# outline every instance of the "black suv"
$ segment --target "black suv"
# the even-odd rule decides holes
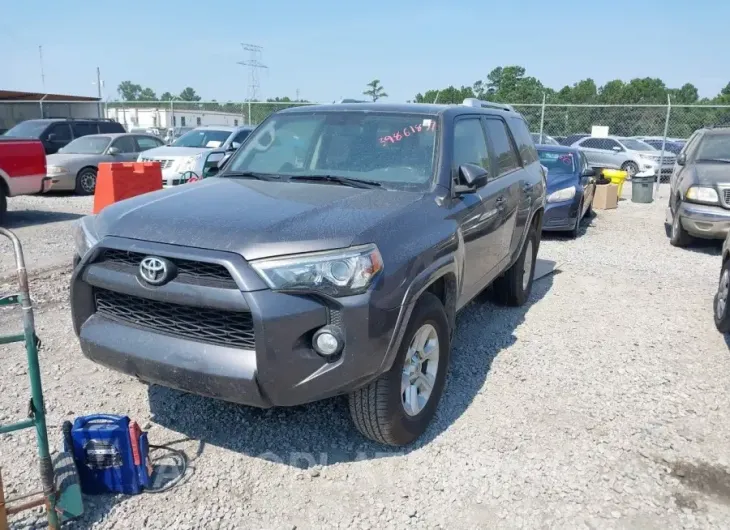
[[[353,422],[363,434],[384,444],[405,445],[423,433],[435,412],[444,387],[457,312],[492,283],[497,299],[508,305],[523,305],[530,295],[541,233],[546,181],[529,130],[522,116],[509,107],[468,99],[461,105],[399,105],[363,103],[300,107],[274,113],[260,125],[214,177],[122,201],[80,221],[75,228],[76,254],[71,287],[73,322],[85,355],[94,361],[146,381],[256,407],[292,406],[347,393]]]
[[[53,154],[76,138],[92,134],[117,133],[127,132],[121,124],[111,119],[66,119],[62,118],[56,119],[47,119],[35,119],[23,121],[5,132],[6,136],[38,139],[43,142],[46,154]]]

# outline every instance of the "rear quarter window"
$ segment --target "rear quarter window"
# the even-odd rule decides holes
[[[121,124],[117,122],[99,122],[99,127],[100,133],[121,133],[125,131]]]
[[[517,146],[517,148],[524,163],[526,165],[536,162],[538,159],[538,154],[531,134],[524,119],[516,117],[510,117],[507,121]]]

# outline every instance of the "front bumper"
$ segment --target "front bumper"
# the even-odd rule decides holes
[[[42,192],[45,193],[50,191],[71,190],[76,187],[75,176],[69,173],[65,173],[61,174],[46,175],[44,181],[45,183]]]
[[[730,210],[724,208],[720,206],[706,205],[682,202],[679,211],[680,218],[683,228],[694,237],[709,239],[724,239],[730,231]]]
[[[367,383],[379,375],[396,325],[399,309],[380,309],[373,305],[370,293],[327,302],[315,297],[284,294],[267,289],[246,262],[238,255],[111,238],[101,241],[105,248],[125,251],[133,247],[135,255],[151,255],[223,265],[234,281],[233,285],[212,284],[207,278],[197,284],[178,278],[160,287],[150,289],[138,280],[133,266],[106,261],[104,251],[97,247],[75,267],[71,288],[72,312],[75,329],[84,355],[95,362],[146,381],[193,393],[257,407],[294,406],[349,392]],[[210,318],[200,319],[180,332],[178,324],[166,316],[166,327],[150,326],[149,315],[142,309],[150,303],[167,304],[174,308],[176,315],[182,312],[201,314],[211,310],[226,312],[232,318],[245,315],[252,323],[251,344],[242,346],[218,340],[228,335],[211,335]],[[310,348],[313,332],[327,324],[338,325],[344,332],[345,346],[338,358],[330,363]],[[109,313],[100,302],[99,294],[112,292],[141,302],[141,312],[129,311],[130,317]],[[194,336],[198,329],[203,335]]]
[[[577,196],[569,201],[554,203],[546,203],[543,218],[543,231],[556,231],[569,230],[574,227],[579,207],[579,197]]]
[[[173,169],[167,169],[162,171],[162,184],[163,188],[168,188],[182,184],[187,180],[183,180],[183,173]]]

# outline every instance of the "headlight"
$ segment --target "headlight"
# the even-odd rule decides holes
[[[75,246],[75,250],[78,256],[82,258],[86,255],[91,248],[97,244],[99,239],[94,226],[95,216],[91,215],[82,218],[75,223],[73,227],[73,234]]]
[[[181,173],[188,171],[195,171],[202,163],[203,155],[202,153],[197,155],[185,158],[179,163],[177,167],[177,171]]]
[[[374,244],[364,246],[341,250],[307,254],[281,258],[264,259],[251,262],[252,266],[269,286],[275,290],[312,292],[317,291],[331,296],[338,297],[359,294],[366,291],[383,268],[382,257]]]
[[[47,175],[59,175],[68,173],[68,170],[65,168],[57,166],[48,166],[47,169]]]
[[[550,194],[548,197],[547,201],[551,203],[557,202],[561,202],[571,200],[575,197],[576,190],[575,186],[570,186],[570,187],[559,190]]]
[[[692,186],[687,191],[685,196],[688,201],[699,202],[713,204],[717,204],[719,200],[718,194],[714,188],[697,186]]]

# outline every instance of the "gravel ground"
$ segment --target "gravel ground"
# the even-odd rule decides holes
[[[730,524],[730,421],[728,344],[714,329],[711,308],[719,265],[719,244],[706,244],[683,250],[670,247],[663,228],[666,189],[651,206],[622,201],[618,210],[598,212],[577,241],[546,235],[539,256],[557,263],[558,272],[537,282],[527,308],[501,308],[483,300],[473,303],[460,315],[448,385],[434,424],[418,444],[405,450],[387,449],[368,442],[353,431],[343,399],[290,409],[259,411],[142,384],[83,359],[71,328],[67,297],[71,248],[69,220],[91,209],[91,198],[31,197],[11,200],[10,222],[25,243],[37,311],[38,332],[44,342],[41,359],[52,440],[56,444],[61,421],[92,412],[125,412],[148,427],[152,443],[169,444],[187,453],[191,465],[183,483],[163,494],[86,498],[86,516],[70,528],[446,528],[727,528]],[[36,487],[35,446],[29,432],[0,436],[0,455],[8,495]],[[0,423],[23,414],[28,395],[23,347],[2,347],[3,373],[0,382]],[[16,528],[35,527],[37,513],[13,519]],[[11,261],[3,254],[3,276],[7,277]],[[16,322],[1,314],[3,331]]]

